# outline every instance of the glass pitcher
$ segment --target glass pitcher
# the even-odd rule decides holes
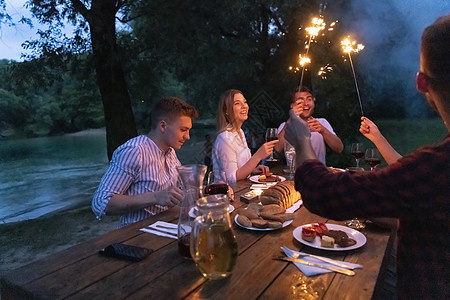
[[[191,258],[190,251],[190,235],[193,221],[196,216],[196,212],[194,209],[196,205],[196,201],[203,196],[203,180],[208,166],[197,164],[181,166],[177,168],[183,192],[183,198],[180,207],[180,213],[178,223],[178,245],[180,254],[187,258]]]
[[[238,254],[238,249],[236,239],[231,227],[228,196],[223,194],[218,194],[201,198],[197,200],[197,207],[200,215],[195,219],[192,229],[190,249],[192,257],[196,265],[203,275],[210,279],[216,279],[226,277],[231,274],[236,262]]]

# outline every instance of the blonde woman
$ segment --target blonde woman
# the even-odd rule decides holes
[[[258,163],[272,153],[275,145],[278,141],[272,141],[265,143],[258,149],[256,153],[252,156],[243,131],[241,128],[243,123],[248,117],[249,106],[242,92],[231,88],[221,95],[218,108],[217,121],[218,134],[212,151],[213,169],[216,174],[222,174],[227,178],[222,178],[225,182],[232,183],[247,178],[251,173],[258,174],[265,174],[269,172],[269,168]]]

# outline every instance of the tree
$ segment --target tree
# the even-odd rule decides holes
[[[60,55],[71,52],[83,41],[82,32],[89,30],[93,56],[93,61],[96,72],[97,80],[103,104],[107,137],[107,152],[110,159],[114,150],[127,140],[137,135],[131,103],[120,55],[116,39],[116,15],[128,1],[104,0],[83,1],[77,0],[66,1],[62,0],[30,0],[31,12],[43,23],[49,24],[49,34],[56,28],[63,25],[64,19],[79,27],[74,36],[67,44],[55,49],[55,43],[45,41],[40,45],[41,53],[48,55]]]

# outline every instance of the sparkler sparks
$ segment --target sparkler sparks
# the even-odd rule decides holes
[[[307,56],[303,57],[302,56],[300,53],[299,58],[299,62],[300,66],[304,67],[304,65],[309,63],[311,62],[310,58],[306,57]]]
[[[328,64],[326,64],[326,65],[320,68],[318,72],[318,76],[322,77],[320,78],[323,79],[327,79],[327,73],[331,72],[334,69]]]
[[[312,39],[318,35],[321,30],[325,29],[326,24],[325,23],[323,20],[323,19],[315,17],[312,21],[313,26],[309,27],[308,27],[305,29],[308,33],[310,37],[310,39]]]
[[[364,116],[364,114],[358,86],[354,69],[353,63],[351,57],[351,52],[357,53],[358,52],[364,49],[364,45],[360,44],[356,44],[356,41],[351,41],[349,35],[347,38],[341,41],[341,44],[344,52],[348,54],[350,63],[351,65],[353,76],[357,94],[360,106],[362,116]]]
[[[310,48],[311,40],[318,35],[321,30],[325,29],[326,24],[325,23],[323,19],[315,17],[312,21],[312,26],[310,27],[305,28],[305,30],[308,34],[309,36],[308,43],[306,46],[306,52],[305,57],[300,56],[300,60],[299,62],[302,67],[301,79],[300,80],[299,87],[300,89],[303,83],[304,72],[305,70],[304,66],[306,63],[310,63],[310,60],[307,56]]]

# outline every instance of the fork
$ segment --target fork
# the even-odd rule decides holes
[[[307,253],[301,254],[297,253],[287,247],[283,246],[280,248],[285,251],[286,254],[290,257],[297,259],[302,257],[309,256],[314,258],[328,263],[339,267],[353,270],[356,268],[345,264],[339,263],[331,259],[330,259],[323,257],[310,254],[305,254]]]

